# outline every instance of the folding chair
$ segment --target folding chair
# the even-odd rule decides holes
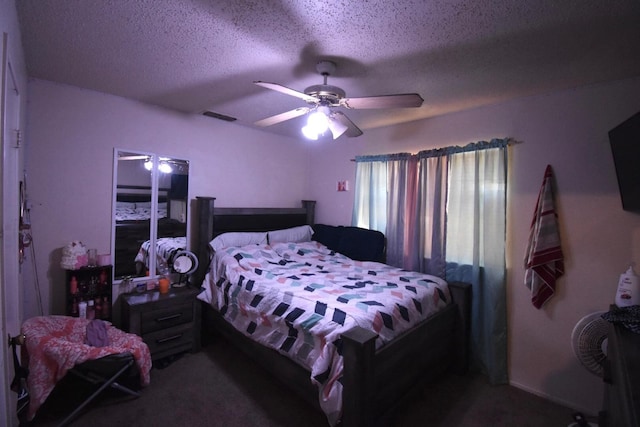
[[[85,343],[90,320],[63,316],[42,316],[29,319],[23,323],[22,334],[26,337],[23,356],[29,367],[27,382],[30,394],[30,399],[27,420],[32,420],[40,407],[49,396],[58,382],[72,377],[77,378],[89,386],[87,397],[81,396],[82,400],[59,425],[64,427],[77,418],[87,406],[109,388],[121,392],[128,398],[135,398],[139,396],[139,392],[123,384],[124,380],[129,380],[134,376],[142,387],[148,385],[150,380],[151,359],[148,347],[139,336],[123,332],[107,323],[100,324],[102,332],[106,333],[109,337],[103,337],[106,345],[94,346]]]
[[[21,346],[24,345],[25,336],[21,334],[15,337],[9,336],[9,345],[12,349],[13,362],[14,368],[14,377],[9,388],[18,394],[16,410],[16,414],[19,420],[23,421],[29,402],[29,395],[27,385],[28,369],[22,366],[21,367],[17,353],[17,346]]]
[[[128,352],[124,353],[114,354],[97,359],[87,361],[72,368],[68,373],[93,385],[99,387],[89,396],[59,424],[60,427],[65,426],[72,422],[83,410],[88,405],[108,388],[112,388],[134,397],[139,397],[140,393],[119,383],[117,380],[126,375],[130,376],[137,371],[134,364],[135,360],[131,353]]]

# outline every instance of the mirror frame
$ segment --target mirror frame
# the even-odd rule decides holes
[[[168,158],[173,159],[174,157],[161,155],[154,153],[130,149],[114,148],[114,154],[112,200],[112,204],[111,215],[112,219],[111,230],[111,250],[113,267],[113,285],[119,285],[127,276],[116,276],[116,229],[117,225],[116,216],[116,203],[118,195],[118,168],[120,155],[125,153],[129,155],[137,155],[149,157],[153,166],[151,170],[151,204],[149,224],[149,230],[150,250],[148,264],[148,268],[150,272],[156,272],[147,276],[132,277],[132,281],[137,282],[156,278],[161,275],[157,273],[156,252],[156,241],[158,237],[158,230],[159,226],[158,217],[159,185],[159,176],[158,167],[161,158]],[[189,249],[190,245],[190,229],[191,225],[189,219],[190,215],[189,210],[189,187],[187,183],[187,192],[184,209],[185,209],[184,222],[186,222],[185,233],[185,238],[186,242],[185,249]],[[188,159],[175,159],[185,163],[191,167]],[[190,176],[190,171],[188,171],[186,176]]]

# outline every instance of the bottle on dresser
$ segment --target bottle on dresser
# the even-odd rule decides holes
[[[78,290],[78,284],[77,280],[75,276],[72,276],[70,280],[70,294],[73,295],[77,294]]]
[[[95,318],[95,312],[94,301],[93,299],[89,299],[87,303],[86,318],[90,320],[96,319]]]
[[[77,296],[73,296],[72,298],[71,311],[71,316],[74,317],[78,317],[79,315],[79,300]]]
[[[82,318],[87,318],[87,302],[85,301],[80,301],[78,305],[79,309],[79,317]]]
[[[110,306],[107,296],[103,297],[102,310],[102,315],[105,319],[109,318],[110,314]]]
[[[96,297],[94,302],[95,316],[96,319],[103,319],[103,315],[102,298],[98,297]]]

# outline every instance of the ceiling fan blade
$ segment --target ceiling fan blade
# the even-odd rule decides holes
[[[316,103],[319,102],[318,98],[314,97],[298,91],[286,87],[275,83],[264,82],[260,81],[254,81],[254,84],[275,91],[302,99],[308,102]]]
[[[307,113],[311,109],[307,107],[299,107],[299,108],[282,113],[260,120],[255,122],[254,125],[262,127],[270,126],[278,123],[298,117]]]
[[[341,112],[335,111],[331,117],[335,120],[348,128],[343,132],[347,137],[357,137],[363,134],[363,133],[346,115]],[[334,139],[338,138],[334,136]]]
[[[396,108],[413,108],[420,107],[424,100],[419,94],[413,93],[411,94],[402,94],[352,98],[344,98],[340,100],[340,105],[352,109],[373,109]]]

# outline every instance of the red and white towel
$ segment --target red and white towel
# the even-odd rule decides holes
[[[556,285],[556,281],[564,272],[564,261],[558,227],[557,214],[555,209],[552,185],[553,181],[553,173],[550,165],[547,165],[530,229],[530,233],[525,258],[525,284],[531,291],[532,304],[537,308],[541,308],[546,301],[554,295]]]

